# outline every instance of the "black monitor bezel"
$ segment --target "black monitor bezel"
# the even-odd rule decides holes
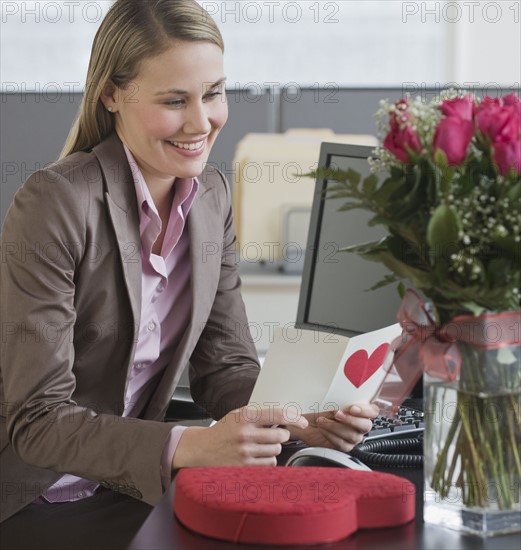
[[[299,329],[317,330],[351,337],[362,332],[352,329],[347,330],[340,327],[328,326],[317,323],[313,323],[308,320],[314,277],[314,269],[319,251],[320,236],[325,200],[325,192],[329,180],[317,178],[315,182],[314,198],[311,210],[308,236],[304,260],[304,264],[295,327]],[[376,147],[370,146],[327,142],[323,142],[321,146],[318,167],[330,167],[332,157],[347,157],[362,159],[370,157]]]

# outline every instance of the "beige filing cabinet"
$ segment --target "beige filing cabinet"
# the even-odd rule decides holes
[[[237,144],[234,161],[235,176],[233,182],[234,208],[234,216],[241,256],[249,261],[262,261],[271,262],[284,260],[288,235],[284,225],[289,219],[302,220],[296,214],[311,210],[315,180],[301,176],[317,167],[322,141],[374,146],[378,144],[377,139],[370,135],[351,135],[337,134],[327,129],[294,129],[282,134],[248,134]],[[304,225],[301,220],[296,222],[292,240],[300,244],[306,240],[306,234],[299,235]]]

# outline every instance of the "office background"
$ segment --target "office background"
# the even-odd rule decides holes
[[[521,78],[521,0],[479,1],[399,1],[393,0],[267,1],[199,1],[215,19],[222,31],[226,46],[225,58],[228,81],[229,121],[216,144],[210,160],[226,172],[233,186],[234,174],[233,158],[236,145],[245,134],[283,132],[289,128],[330,128],[338,133],[376,134],[372,114],[377,110],[379,99],[400,97],[404,91],[431,97],[435,91],[450,86],[483,89],[491,95],[519,89]],[[0,119],[1,193],[0,220],[2,220],[16,190],[34,170],[53,161],[58,155],[80,102],[93,37],[112,1],[5,1],[0,4],[2,29],[0,36]]]
[[[376,134],[374,115],[382,98],[396,99],[407,93],[429,99],[447,87],[468,88],[494,96],[519,90],[521,79],[521,1],[399,1],[395,0],[265,1],[198,1],[215,19],[224,36],[229,119],[213,149],[209,160],[224,171],[233,189],[242,176],[234,154],[238,144],[248,133],[279,134],[291,129],[329,129],[339,134]],[[16,192],[32,172],[57,159],[80,104],[93,37],[112,1],[4,1],[0,3],[2,30],[0,37],[0,163],[1,167],[0,224]],[[295,320],[300,284],[300,276],[262,276],[243,274],[243,291],[253,331],[258,333],[257,349],[262,356],[269,345],[269,323],[284,324]]]
[[[430,98],[439,90],[448,87],[471,88],[494,96],[519,90],[521,79],[521,0],[428,1],[370,0],[241,1],[199,1],[216,20],[224,35],[230,117],[211,154],[210,161],[223,169],[233,187],[236,177],[234,159],[236,145],[247,133],[281,133],[292,128],[329,128],[338,134],[375,134],[374,114],[381,98],[396,99],[405,92]],[[111,2],[107,0],[53,1],[0,1],[0,224],[16,191],[33,171],[57,159],[80,103],[93,35]],[[246,276],[242,277],[249,318],[262,328],[267,323],[294,321],[300,283],[299,276]],[[261,354],[269,344],[265,330],[256,344]],[[271,303],[279,307],[270,311]]]

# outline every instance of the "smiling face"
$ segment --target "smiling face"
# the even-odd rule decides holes
[[[223,54],[218,46],[210,42],[173,42],[172,47],[161,55],[142,62],[138,76],[124,89],[105,87],[102,100],[106,107],[111,107],[115,115],[117,134],[132,152],[148,184],[163,182],[170,185],[175,177],[188,178],[200,175],[219,132],[226,122],[228,115],[224,84]]]

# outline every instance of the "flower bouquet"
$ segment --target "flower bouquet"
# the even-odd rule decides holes
[[[357,172],[320,168],[312,175],[337,182],[328,189],[329,197],[346,199],[342,210],[362,208],[374,214],[369,223],[385,225],[389,235],[380,240],[343,249],[386,265],[392,273],[374,287],[395,283],[404,300],[398,316],[404,331],[395,358],[396,369],[423,369],[426,424],[425,439],[425,520],[485,535],[520,530],[521,436],[520,272],[521,254],[521,102],[515,94],[496,99],[450,94],[429,102],[405,99],[392,103],[383,100],[376,116],[382,142],[370,159],[372,175],[362,181]],[[388,175],[379,183],[378,175],[381,171]]]

